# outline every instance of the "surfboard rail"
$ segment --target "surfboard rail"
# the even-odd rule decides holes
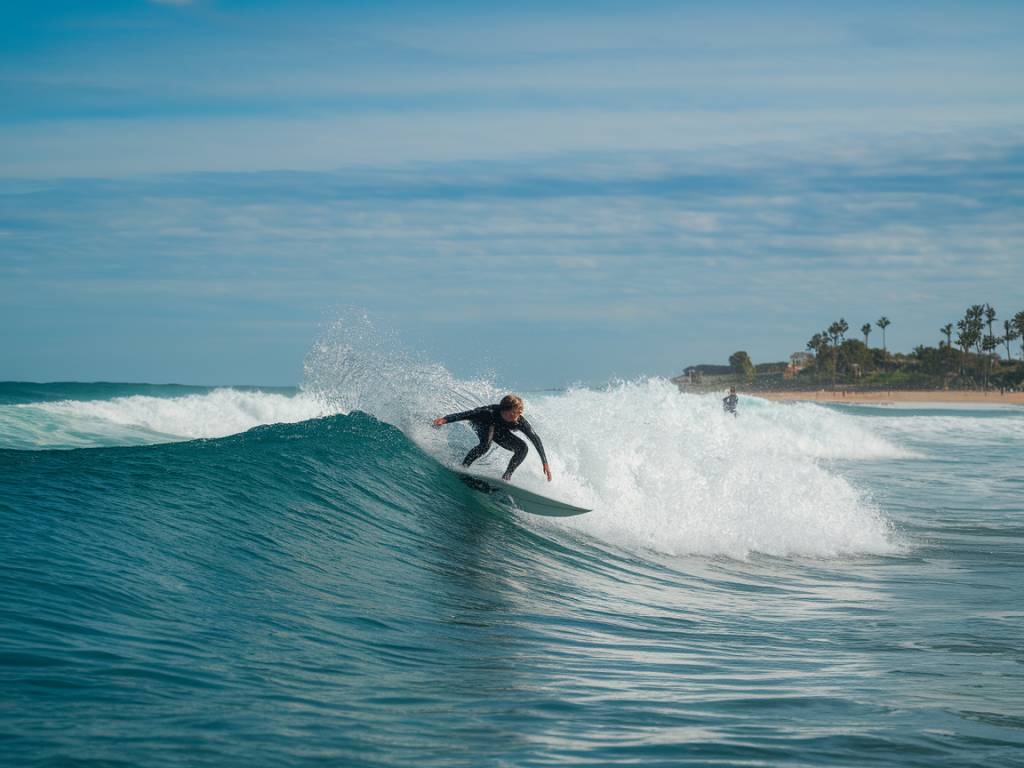
[[[448,467],[448,469],[474,490],[492,496],[504,496],[517,508],[525,512],[538,515],[556,517],[565,517],[583,514],[592,510],[557,500],[515,485],[509,482],[458,467]]]

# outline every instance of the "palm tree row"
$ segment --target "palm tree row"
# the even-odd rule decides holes
[[[942,374],[947,384],[953,374],[954,327],[957,332],[955,343],[960,349],[958,374],[966,382],[968,362],[973,361],[975,383],[980,373],[982,385],[988,389],[996,363],[996,353],[1000,346],[1005,346],[1007,362],[1013,362],[1011,342],[1021,339],[1020,360],[1024,364],[1024,311],[1017,312],[1013,317],[1003,321],[1001,335],[996,332],[997,313],[990,304],[976,304],[967,308],[963,317],[954,324],[949,322],[939,330],[945,338],[939,342],[938,349],[922,345],[915,348],[913,358],[896,354],[897,374],[909,364],[914,371],[932,371],[928,375]],[[815,355],[814,371],[817,375],[830,374],[833,386],[841,369],[857,378],[870,369],[888,374],[890,357],[887,350],[886,330],[892,323],[885,315],[873,323],[882,333],[881,356],[868,345],[873,324],[867,322],[859,329],[865,341],[844,338],[849,326],[843,317],[815,335],[807,342],[807,349]],[[1005,383],[1007,369],[1004,365],[1000,380]],[[1024,374],[1023,365],[1015,376]]]
[[[1024,311],[1017,312],[1012,319],[1005,320],[1003,324],[1004,333],[1000,337],[995,334],[993,328],[997,315],[995,309],[988,304],[982,305],[976,304],[967,308],[963,317],[955,323],[958,330],[957,344],[960,348],[960,375],[965,373],[965,361],[969,350],[973,349],[978,359],[984,363],[982,370],[984,385],[987,389],[993,363],[994,353],[1002,343],[1006,345],[1007,359],[1012,361],[1011,342],[1019,338],[1022,339],[1020,360],[1024,361]],[[951,349],[951,345],[947,334],[947,348]],[[987,324],[988,333],[983,333]]]

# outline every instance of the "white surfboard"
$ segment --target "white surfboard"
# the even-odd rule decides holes
[[[537,515],[561,517],[583,514],[591,510],[556,500],[517,486],[505,481],[481,474],[469,471],[461,467],[448,467],[474,490],[499,498],[504,497],[511,501],[515,507],[523,511]]]

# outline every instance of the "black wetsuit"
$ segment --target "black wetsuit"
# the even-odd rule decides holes
[[[724,398],[723,399],[723,406],[724,410],[737,416],[737,410],[738,396],[733,393]]]
[[[507,480],[525,458],[528,452],[526,443],[511,431],[522,431],[534,445],[544,465],[548,463],[542,443],[526,419],[521,416],[516,422],[506,422],[502,416],[500,405],[488,405],[473,410],[449,415],[443,418],[446,423],[463,420],[470,420],[480,442],[464,457],[463,466],[468,466],[478,459],[490,448],[492,441],[502,447],[514,453],[504,475]]]

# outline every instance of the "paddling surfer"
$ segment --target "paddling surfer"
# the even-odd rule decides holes
[[[448,415],[435,419],[432,424],[436,428],[452,422],[464,420],[470,421],[479,439],[479,444],[468,452],[461,465],[468,467],[488,450],[492,442],[514,453],[501,479],[508,481],[527,455],[528,447],[522,439],[511,433],[520,430],[532,442],[540,457],[547,480],[551,481],[552,477],[542,442],[523,415],[524,406],[521,397],[511,394],[505,396],[499,404],[483,406],[472,410]]]

